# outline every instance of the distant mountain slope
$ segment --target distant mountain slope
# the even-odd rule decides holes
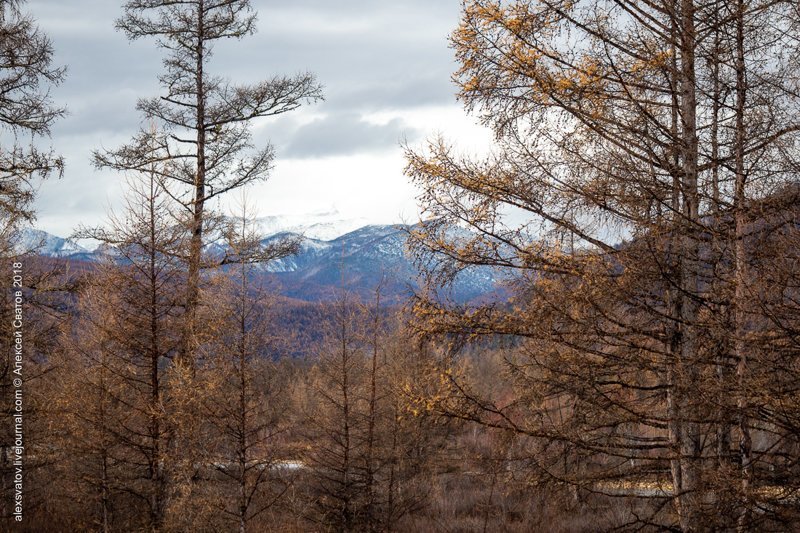
[[[61,238],[40,230],[29,228],[24,228],[19,232],[17,240],[14,244],[14,248],[17,253],[36,253],[43,256],[63,258],[77,256],[84,254],[91,255],[90,252],[70,239]]]
[[[290,233],[303,235],[308,238],[323,241],[329,241],[367,225],[367,220],[361,217],[357,218],[346,218],[335,209],[315,212],[308,214],[296,214],[269,216],[258,218],[256,222],[262,234],[269,236],[281,233]]]
[[[302,236],[300,253],[256,267],[255,275],[277,289],[279,293],[287,297],[310,302],[329,300],[343,287],[369,299],[380,285],[384,299],[396,302],[404,300],[419,284],[419,275],[406,252],[407,232],[410,226],[396,225],[368,225],[327,240]],[[23,234],[24,250],[35,250],[38,255],[84,261],[95,261],[110,254],[106,247],[91,252],[71,241],[36,230],[26,230]],[[457,301],[465,302],[498,292],[499,273],[487,266],[466,271],[459,275],[447,295]],[[285,231],[267,236],[265,243],[291,235]],[[345,226],[332,225],[325,231],[340,231]],[[219,243],[209,248],[218,251]]]

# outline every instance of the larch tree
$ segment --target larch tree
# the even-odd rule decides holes
[[[172,201],[158,183],[155,166],[131,179],[123,213],[111,216],[109,227],[79,229],[77,237],[98,239],[109,252],[105,262],[95,267],[78,299],[78,313],[64,340],[66,358],[61,368],[65,389],[62,401],[67,417],[78,430],[66,441],[64,446],[91,465],[98,449],[94,438],[102,433],[104,469],[108,477],[103,479],[102,515],[108,528],[139,523],[153,531],[163,530],[176,487],[176,451],[172,445],[174,434],[168,370],[180,350],[180,321],[183,317],[182,292],[185,282],[181,262],[176,256],[186,238],[184,232],[168,216]],[[119,510],[115,519],[107,518],[111,507],[126,507],[143,510],[136,513]],[[84,401],[97,408],[84,410]],[[76,382],[69,374],[84,377]],[[90,455],[82,458],[81,449]]]
[[[159,97],[139,99],[137,109],[156,124],[157,131],[141,130],[127,145],[115,150],[94,152],[96,166],[123,171],[144,169],[153,162],[160,162],[160,182],[183,206],[182,219],[191,237],[184,253],[188,272],[186,291],[186,332],[184,337],[183,362],[191,368],[197,344],[195,326],[200,295],[201,270],[205,265],[203,247],[209,221],[209,202],[233,190],[268,177],[275,156],[271,147],[255,148],[249,126],[255,119],[282,114],[296,109],[304,103],[322,99],[322,90],[312,74],[277,76],[255,84],[235,84],[208,72],[214,46],[221,41],[243,38],[254,33],[256,18],[249,0],[190,0],[179,2],[167,0],[132,0],[125,3],[123,16],[117,21],[117,27],[131,39],[155,38],[158,47],[165,50],[164,71],[158,78],[165,92]]]
[[[79,333],[67,327],[61,340],[61,350],[51,355],[57,362],[54,381],[52,385],[55,407],[51,423],[55,430],[55,436],[49,444],[56,446],[59,457],[53,470],[62,474],[55,478],[53,497],[58,501],[65,502],[72,498],[73,505],[61,515],[68,527],[90,529],[107,532],[131,519],[119,510],[126,479],[129,475],[125,468],[126,461],[120,459],[126,446],[120,437],[130,403],[113,344],[106,332],[117,327],[108,311],[92,315],[94,327],[86,328]],[[96,289],[81,292],[81,312],[88,313],[100,293]]]
[[[227,254],[224,261],[228,266],[206,290],[213,292],[215,304],[209,318],[211,340],[203,347],[205,364],[201,371],[208,375],[209,393],[202,399],[203,413],[208,429],[205,433],[210,444],[203,459],[211,472],[209,486],[214,495],[212,508],[221,527],[234,528],[242,533],[261,530],[264,524],[272,521],[290,484],[280,463],[282,438],[289,428],[289,397],[286,373],[281,371],[279,361],[284,341],[274,326],[275,300],[254,278],[254,262],[268,264],[270,260],[285,256],[285,250],[265,244],[251,215],[254,210],[243,200],[240,214],[232,219],[226,232]]]
[[[329,308],[331,316],[319,349],[319,360],[310,375],[314,394],[306,408],[308,415],[308,453],[304,455],[303,462],[311,468],[315,478],[311,490],[313,501],[310,518],[321,525],[341,531],[353,531],[364,525],[365,488],[359,467],[359,458],[364,448],[362,413],[365,379],[365,355],[357,329],[360,323],[354,303],[344,292]]]
[[[53,49],[50,40],[37,26],[33,18],[23,12],[23,0],[6,0],[0,3],[0,136],[0,210],[3,236],[8,240],[9,232],[16,223],[31,221],[34,216],[32,205],[37,177],[45,177],[63,169],[63,160],[50,150],[37,146],[37,141],[47,137],[54,122],[64,114],[64,110],[53,104],[50,90],[64,80],[65,68],[52,65]]]
[[[0,264],[8,276],[12,276],[12,256],[17,255],[16,246],[19,226],[34,219],[33,203],[38,179],[47,177],[63,170],[63,160],[51,150],[43,146],[55,121],[64,114],[64,110],[53,103],[50,90],[63,81],[66,69],[53,65],[53,48],[49,39],[38,27],[34,19],[24,12],[24,0],[5,0],[0,3]],[[22,288],[9,286],[4,291],[0,316],[6,326],[1,344],[4,355],[0,361],[0,397],[3,404],[3,420],[0,424],[0,493],[4,502],[0,505],[0,520],[12,520],[13,488],[12,448],[14,441],[12,372],[14,368],[14,352],[12,331],[14,292]],[[35,305],[28,305],[28,319],[44,318],[40,324],[29,323],[26,346],[29,372],[23,378],[41,377],[41,369],[35,367],[34,360],[40,349],[45,349],[54,323]],[[32,445],[37,441],[34,411],[36,403],[33,394],[28,394],[27,443]],[[28,268],[24,279],[26,299],[32,295],[30,287],[38,280],[41,288],[47,284],[47,273]],[[32,464],[26,471],[28,491],[34,488]],[[34,501],[29,501],[28,509],[33,508]],[[25,380],[29,384],[37,380]]]
[[[376,290],[375,302],[365,303],[344,292],[328,306],[324,332],[309,380],[311,392],[306,405],[307,450],[302,459],[310,473],[306,476],[309,508],[306,519],[338,531],[386,531],[398,526],[406,516],[425,507],[431,478],[448,434],[425,409],[410,397],[409,392],[429,387],[431,379],[438,383],[438,376],[427,375],[431,368],[410,333],[398,327],[399,320],[381,306],[380,285]]]
[[[794,179],[797,122],[791,115],[797,104],[788,51],[797,47],[795,15],[789,3],[702,4],[685,0],[657,4],[622,1],[476,1],[465,2],[462,22],[451,38],[461,67],[455,76],[463,102],[495,133],[497,149],[482,161],[459,156],[442,139],[431,142],[425,154],[408,150],[408,174],[421,189],[420,199],[432,220],[411,235],[419,260],[440,282],[473,265],[491,265],[513,273],[515,298],[508,304],[463,309],[421,295],[414,304],[422,331],[464,335],[513,335],[526,340],[508,363],[523,402],[494,403],[476,396],[454,378],[442,408],[450,414],[527,435],[547,449],[572,449],[577,467],[540,457],[536,475],[600,492],[622,478],[634,484],[655,478],[670,480],[670,491],[654,491],[655,500],[671,499],[679,528],[694,531],[714,518],[708,502],[719,496],[708,485],[706,435],[738,419],[742,456],[741,510],[748,508],[748,417],[754,413],[745,400],[723,406],[714,393],[746,397],[747,354],[741,341],[749,335],[745,307],[744,220],[724,229],[751,201]],[[721,335],[733,340],[723,354],[707,342],[718,306],[731,310],[734,327]],[[714,377],[735,358],[739,360],[739,392]],[[637,520],[670,522],[659,504]],[[708,290],[721,275],[725,290],[716,295]],[[458,225],[472,231],[472,237],[451,230]]]

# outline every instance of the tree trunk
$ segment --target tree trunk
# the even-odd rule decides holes
[[[205,86],[204,82],[205,40],[204,0],[199,0],[198,5],[197,34],[197,47],[195,53],[196,113],[196,150],[197,160],[192,207],[191,236],[188,263],[188,271],[186,313],[186,337],[184,341],[183,363],[193,371],[197,338],[196,324],[199,301],[199,290],[205,215],[204,211],[205,205],[206,168],[205,153],[206,140],[205,121]]]
[[[735,222],[735,268],[734,319],[735,323],[734,344],[734,355],[737,360],[738,396],[737,404],[739,415],[741,470],[741,508],[737,523],[737,531],[745,531],[749,529],[750,515],[750,498],[752,475],[752,443],[747,412],[748,408],[747,387],[747,353],[745,344],[746,326],[746,278],[747,262],[745,244],[745,176],[744,157],[745,129],[744,118],[747,86],[744,50],[744,14],[745,8],[743,0],[738,0],[736,7],[736,94],[735,157],[735,195],[734,200]]]
[[[681,38],[679,42],[681,73],[680,91],[681,95],[682,176],[683,220],[681,259],[681,276],[684,295],[680,311],[681,337],[681,371],[678,377],[682,384],[680,388],[685,394],[678,407],[682,410],[683,428],[680,448],[682,477],[681,506],[681,527],[683,531],[693,531],[697,528],[702,497],[701,438],[696,402],[689,394],[696,394],[698,379],[697,340],[697,324],[698,304],[696,298],[698,291],[698,266],[699,246],[695,236],[699,222],[698,167],[698,146],[696,110],[696,86],[695,63],[696,33],[694,24],[695,8],[693,0],[682,0],[680,12]]]

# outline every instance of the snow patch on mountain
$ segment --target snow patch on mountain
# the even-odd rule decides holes
[[[24,228],[18,233],[14,248],[15,252],[20,254],[29,253],[36,253],[40,255],[52,257],[67,257],[87,253],[89,251],[72,240],[55,236],[44,231],[31,228]]]
[[[265,236],[271,236],[280,233],[290,233],[301,234],[308,238],[320,241],[330,241],[368,224],[368,220],[362,217],[352,218],[343,217],[334,207],[334,209],[306,214],[290,214],[261,217],[256,220],[259,229]]]

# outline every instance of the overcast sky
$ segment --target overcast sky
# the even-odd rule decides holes
[[[364,217],[375,224],[416,220],[415,193],[402,173],[404,164],[399,144],[403,139],[416,146],[439,131],[467,150],[487,145],[488,134],[466,115],[454,97],[456,89],[450,78],[456,66],[446,38],[459,21],[460,0],[252,0],[259,15],[258,33],[241,41],[228,41],[217,46],[210,70],[239,82],[256,81],[273,75],[312,71],[324,86],[326,102],[256,124],[256,141],[273,143],[277,153],[276,167],[269,182],[252,187],[249,197],[258,203],[260,215],[298,214],[337,209],[345,217]],[[68,80],[52,92],[57,102],[66,105],[70,114],[53,128],[52,146],[67,158],[65,177],[43,183],[38,198],[38,228],[66,237],[78,223],[100,224],[110,206],[118,205],[124,181],[118,174],[93,170],[89,160],[92,149],[117,147],[128,140],[142,120],[135,110],[136,98],[160,94],[156,78],[161,68],[161,51],[148,39],[131,43],[112,26],[121,12],[121,2],[106,0],[29,0],[28,7],[54,42],[56,63],[68,66]]]

